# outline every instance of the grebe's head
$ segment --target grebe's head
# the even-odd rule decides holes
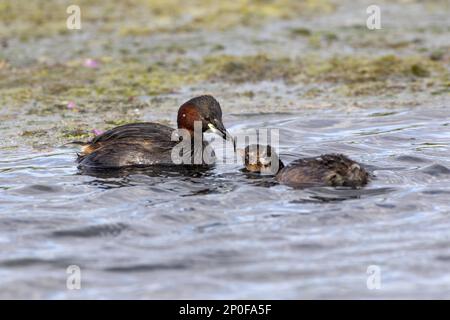
[[[276,152],[274,148],[269,145],[263,145],[253,144],[248,146],[244,150],[240,150],[240,152],[242,157],[247,171],[257,173],[270,174],[275,175],[278,171],[284,167]]]
[[[178,111],[177,122],[179,129],[185,129],[194,132],[194,123],[197,121],[201,122],[202,126],[202,132],[205,132],[209,130],[217,134],[226,140],[231,140],[235,147],[235,142],[232,136],[228,133],[223,124],[222,119],[222,111],[219,102],[213,97],[209,95],[204,95],[193,98],[181,105]]]

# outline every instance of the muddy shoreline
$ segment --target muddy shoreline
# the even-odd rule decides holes
[[[38,148],[49,148],[73,139],[90,138],[93,129],[106,129],[119,124],[136,121],[160,121],[173,124],[177,105],[196,94],[209,93],[217,97],[228,114],[271,112],[293,112],[305,108],[323,108],[382,107],[440,105],[447,103],[449,94],[449,28],[445,1],[394,3],[382,3],[383,30],[368,30],[365,25],[366,2],[307,1],[300,5],[293,1],[285,1],[277,6],[269,2],[241,12],[243,4],[226,8],[224,4],[206,5],[199,9],[169,11],[167,6],[177,8],[177,0],[166,4],[136,0],[133,9],[122,15],[120,5],[101,7],[81,3],[84,18],[81,30],[65,30],[65,14],[57,11],[64,3],[47,1],[42,6],[22,8],[20,4],[6,2],[0,9],[0,15],[5,18],[0,39],[3,45],[0,56],[0,91],[2,148],[11,149],[26,145]]]

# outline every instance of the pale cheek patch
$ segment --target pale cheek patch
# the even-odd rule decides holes
[[[220,134],[219,130],[217,130],[213,124],[209,123],[208,124],[208,128],[213,132],[211,133]]]
[[[261,164],[266,166],[270,166],[271,163],[271,159],[267,157],[261,157],[260,160]]]

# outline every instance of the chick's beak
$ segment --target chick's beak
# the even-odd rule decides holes
[[[233,144],[234,152],[236,152],[236,142],[232,135],[226,130],[222,122],[221,121],[217,121],[214,123],[209,123],[208,126],[211,131],[216,134],[217,134],[223,138],[224,140],[228,140],[232,142]]]

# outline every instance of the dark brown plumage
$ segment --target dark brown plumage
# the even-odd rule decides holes
[[[341,154],[327,154],[317,157],[305,158],[296,160],[285,166],[281,161],[273,148],[269,146],[250,145],[245,148],[244,153],[244,160],[247,171],[265,173],[270,173],[274,174],[277,181],[281,183],[292,187],[321,186],[345,186],[354,188],[363,186],[367,184],[369,180],[369,175],[365,169],[358,163]]]
[[[105,168],[116,168],[132,166],[173,165],[172,149],[181,142],[177,139],[173,139],[174,129],[164,125],[148,122],[134,123],[116,127],[96,137],[82,146],[82,150],[77,159],[80,167]],[[194,142],[194,121],[199,121],[201,126],[200,135],[196,137],[202,141],[203,149],[209,145],[203,139],[203,132],[212,129],[225,139],[232,138],[227,132],[222,122],[222,112],[219,103],[211,96],[201,96],[192,99],[183,104],[179,109],[177,118],[178,128],[187,130],[190,135],[192,146]],[[196,150],[192,147],[190,156],[191,160],[195,156],[194,152],[202,152],[202,150]]]

